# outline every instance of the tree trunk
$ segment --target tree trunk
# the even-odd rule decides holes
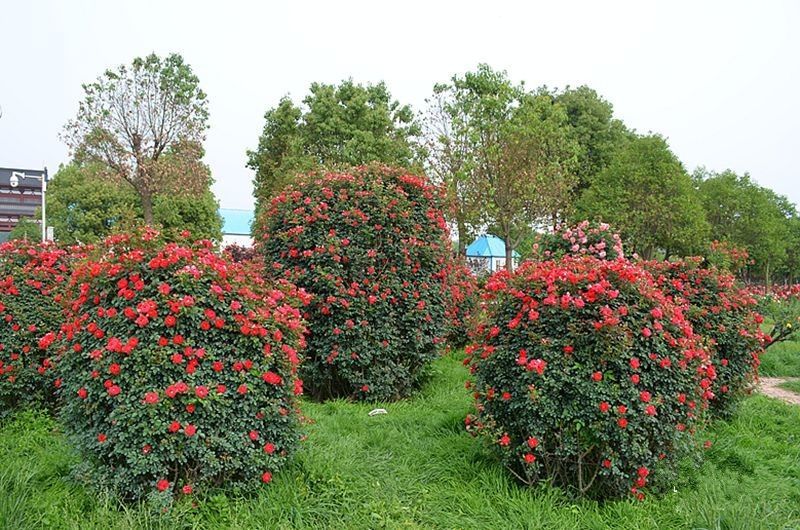
[[[513,261],[513,248],[510,241],[511,239],[509,232],[504,234],[505,242],[506,268],[509,272],[513,272],[514,268]]]
[[[771,288],[770,267],[770,263],[768,259],[765,264],[765,284],[766,292],[769,293],[771,292]]]
[[[461,216],[458,216],[457,222],[458,238],[458,255],[462,257],[465,256],[467,244],[466,237],[466,225]]]
[[[141,192],[141,198],[142,208],[144,220],[146,225],[153,225],[154,220],[153,213],[153,203],[152,196],[150,192]]]

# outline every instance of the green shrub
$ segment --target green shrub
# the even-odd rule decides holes
[[[63,420],[65,431],[86,461],[76,474],[127,499],[191,492],[215,486],[247,486],[268,481],[294,450],[299,438],[295,396],[303,391],[296,374],[303,330],[298,304],[308,298],[285,281],[275,286],[257,281],[252,272],[213,254],[207,241],[191,246],[161,243],[156,232],[146,231],[133,236],[119,235],[106,240],[101,251],[76,268],[67,292],[68,316],[64,331],[67,348],[58,365],[62,378]]]
[[[446,223],[442,214],[440,192],[424,179],[398,170],[381,167],[360,167],[346,173],[311,174],[300,178],[274,198],[257,222],[256,247],[277,276],[285,278],[315,296],[306,315],[309,327],[307,355],[301,373],[311,396],[319,399],[346,397],[368,400],[388,400],[404,397],[418,387],[429,363],[436,355],[445,331],[445,291],[443,287],[449,246]]]
[[[477,412],[466,420],[469,431],[486,437],[515,476],[529,485],[544,480],[581,495],[599,498],[620,496],[630,492],[641,497],[645,488],[674,472],[676,461],[683,455],[698,416],[704,407],[703,388],[710,385],[705,351],[697,347],[691,326],[655,285],[651,275],[628,261],[567,257],[560,261],[527,262],[512,275],[502,270],[487,281],[487,321],[478,334],[478,343],[468,348]]]

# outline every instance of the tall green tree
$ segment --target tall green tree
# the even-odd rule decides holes
[[[616,150],[622,146],[624,142],[632,137],[632,133],[628,131],[622,121],[614,117],[612,104],[603,98],[593,89],[585,85],[574,88],[568,88],[553,97],[565,108],[570,126],[580,147],[576,172],[578,179],[575,192],[580,192],[589,186],[593,178],[609,165]]]
[[[795,207],[784,197],[755,183],[748,174],[739,175],[729,170],[719,173],[707,172],[701,169],[696,172],[694,177],[697,190],[711,227],[711,237],[716,240],[727,241],[747,250],[754,263],[749,269],[751,274],[760,276],[768,285],[771,281],[772,273],[783,265],[792,242],[792,221],[797,215]]]
[[[671,152],[666,141],[659,135],[633,137],[614,153],[608,166],[597,175],[578,201],[576,216],[611,223],[620,233],[633,250],[648,259],[654,257],[659,250],[667,257],[673,254],[687,254],[697,252],[705,246],[709,229],[701,203],[693,188],[692,180],[677,157]]]
[[[63,244],[94,243],[115,231],[144,220],[142,209],[136,194],[127,183],[96,177],[106,169],[95,164],[83,165],[73,162],[60,168],[48,185],[48,203],[47,216],[48,224],[54,227],[55,238]],[[196,239],[205,238],[217,241],[221,239],[222,222],[218,212],[218,204],[212,192],[208,190],[199,197],[191,197],[169,194],[156,195],[153,199],[153,224],[158,225],[171,237],[183,230],[189,230]]]
[[[571,136],[566,109],[543,90],[529,93],[522,84],[514,84],[505,73],[481,63],[476,71],[453,77],[449,84],[436,85],[426,118],[426,146],[430,154],[427,164],[429,173],[446,188],[454,207],[454,220],[458,230],[459,251],[463,252],[474,229],[491,226],[506,241],[507,267],[512,268],[512,253],[536,224],[562,216],[568,206],[570,192],[575,183],[574,173],[579,147]]]
[[[395,101],[384,83],[361,85],[347,79],[338,85],[313,83],[308,94],[299,106],[286,96],[276,106],[265,113],[265,124],[256,149],[248,152],[248,167],[256,172],[254,182],[257,210],[298,173],[318,168],[332,168],[377,162],[409,168],[418,168],[421,159],[415,140],[421,132],[411,107]]]
[[[172,54],[164,58],[152,54],[142,58],[135,58],[130,66],[122,65],[99,76],[95,82],[83,85],[84,95],[76,117],[66,125],[62,136],[78,161],[100,164],[106,170],[98,175],[127,182],[137,194],[146,224],[153,224],[153,198],[160,194],[185,195],[199,197],[209,189],[210,176],[202,163],[202,144],[207,127],[208,115],[206,95],[200,88],[198,78],[179,54]]]

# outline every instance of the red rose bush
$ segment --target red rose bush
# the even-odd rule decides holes
[[[285,462],[299,440],[296,399],[303,387],[296,375],[303,330],[299,306],[308,301],[306,295],[284,281],[272,284],[257,281],[247,270],[211,252],[209,244],[163,244],[156,233],[147,231],[134,236],[114,236],[105,242],[102,253],[90,257],[75,269],[67,294],[68,310],[63,332],[66,349],[57,368],[62,375],[63,421],[65,431],[86,460],[78,474],[131,500],[154,494],[185,493],[220,485],[250,485],[271,480],[273,472]]]
[[[701,336],[706,348],[710,352],[715,373],[710,404],[712,412],[719,415],[727,415],[733,411],[737,402],[751,386],[756,376],[759,363],[759,355],[769,339],[759,328],[764,319],[756,311],[758,303],[756,298],[738,286],[733,275],[715,268],[701,268],[701,258],[687,259],[675,262],[656,261],[642,263],[655,277],[658,287],[677,304],[682,307],[696,334]]]
[[[430,361],[434,359],[445,332],[445,297],[444,280],[450,244],[442,211],[440,191],[423,178],[385,167],[360,167],[345,173],[312,174],[301,177],[276,197],[258,220],[256,239],[267,268],[272,268],[273,273],[307,290],[314,298],[306,314],[309,329],[307,355],[301,371],[309,394],[318,399],[345,397],[367,400],[391,400],[406,396],[418,387]]]
[[[13,241],[0,245],[0,417],[22,406],[53,406],[56,386],[59,382],[54,369],[54,353],[57,347],[56,337],[61,321],[60,291],[69,275],[69,269],[66,252],[51,245],[34,244],[24,241]]]
[[[568,257],[558,262],[527,262],[512,275],[502,270],[489,279],[486,287],[487,321],[477,331],[477,342],[468,349],[477,412],[467,418],[468,430],[487,439],[513,474],[528,485],[546,480],[579,494],[602,499],[632,493],[640,498],[652,483],[669,474],[686,447],[712,382],[713,372],[681,308],[671,303],[655,285],[651,275],[628,261]]]

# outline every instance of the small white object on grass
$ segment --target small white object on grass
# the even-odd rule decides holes
[[[370,416],[374,416],[379,415],[388,414],[388,410],[381,408],[371,410],[368,415]]]

